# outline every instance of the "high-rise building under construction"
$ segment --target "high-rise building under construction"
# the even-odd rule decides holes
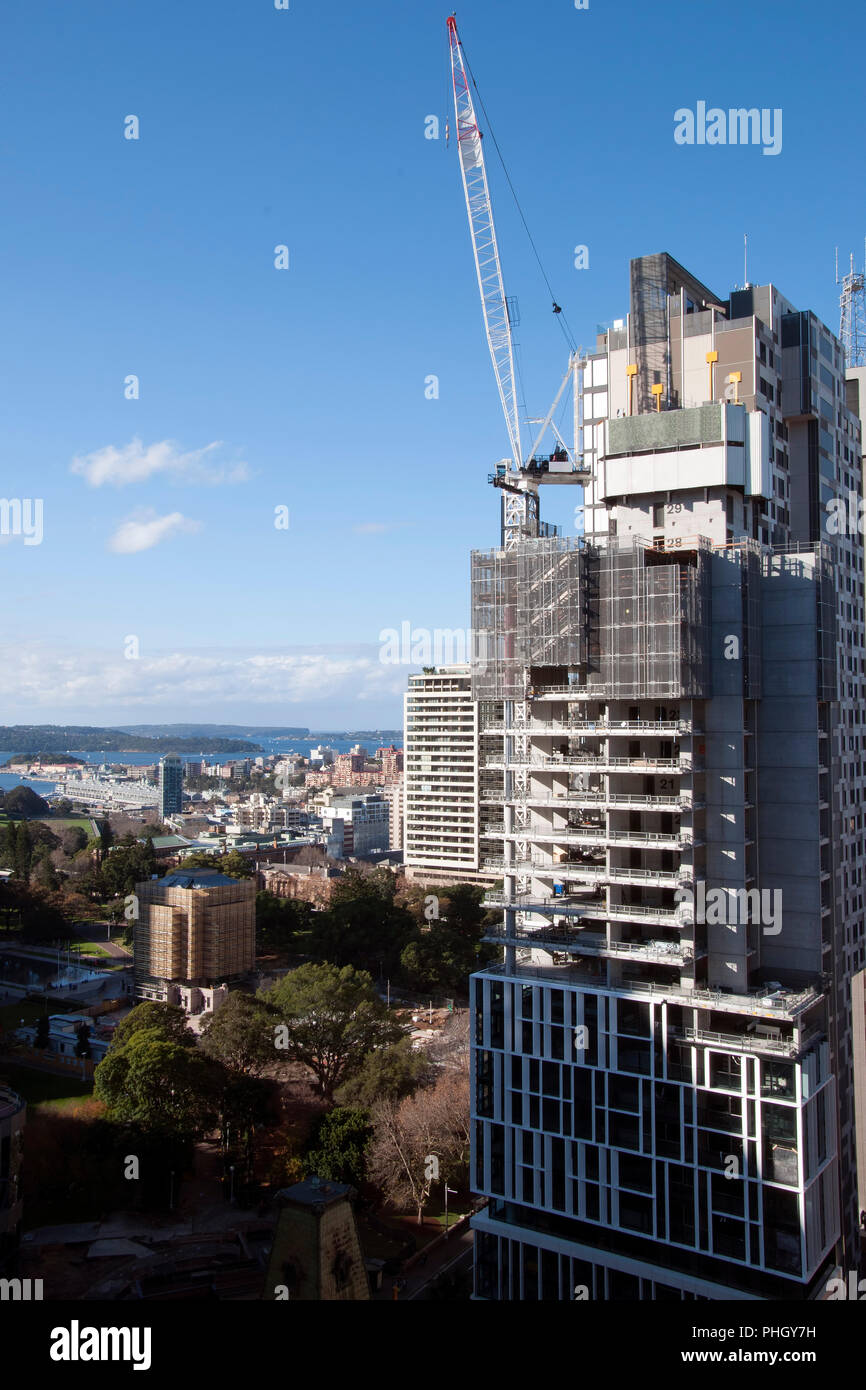
[[[473,698],[496,719],[481,731],[487,768],[502,775],[502,855],[484,866],[501,872],[503,889],[487,896],[503,915],[489,937],[503,946],[503,962],[474,975],[473,1183],[490,1201],[476,1217],[476,1296],[485,1299],[820,1299],[834,1270],[859,1268],[860,1220],[853,1108],[864,1019],[852,1016],[852,982],[864,966],[864,593],[860,419],[852,408],[841,344],[812,313],[800,311],[770,284],[718,297],[666,253],[632,261],[629,313],[582,362],[582,465],[587,475],[582,536],[538,535],[537,510],[496,549],[472,556]]]

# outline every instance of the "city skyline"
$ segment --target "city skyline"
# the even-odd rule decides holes
[[[12,73],[6,97],[17,119],[5,175],[12,216],[3,233],[8,334],[0,367],[6,390],[2,443],[6,496],[43,501],[41,544],[5,533],[0,549],[17,602],[8,614],[0,693],[7,721],[117,724],[132,719],[397,725],[408,666],[380,661],[382,630],[467,628],[466,553],[496,532],[485,476],[507,447],[484,349],[452,133],[443,12],[433,4],[365,13],[342,6],[323,55],[318,16],[301,8],[243,14],[220,2],[176,11],[158,3],[139,19],[103,4],[46,34],[24,10],[10,20],[10,41],[40,69],[39,87]],[[734,42],[741,6],[712,17],[675,4],[714,66],[701,73],[667,64],[664,33],[642,26],[640,44],[622,44],[622,24],[643,22],[639,6],[550,7],[527,24],[519,6],[480,4],[460,15],[464,41],[535,242],[577,340],[592,345],[598,323],[628,308],[627,256],[665,250],[684,261],[699,240],[706,279],[723,294],[743,279],[743,233],[749,233],[749,279],[774,275],[782,291],[836,325],[833,252],[860,248],[859,209],[820,201],[792,223],[792,191],[820,165],[823,179],[851,179],[851,149],[827,143],[823,109],[853,125],[855,95],[836,83],[837,36],[853,6],[830,5],[825,27],[778,32],[772,72],[758,49]],[[507,290],[519,299],[521,361],[530,415],[547,408],[567,355],[501,169],[491,169]],[[675,113],[695,107],[706,118],[715,104],[784,111],[784,141],[770,160],[757,148],[685,149],[675,136]],[[693,187],[710,160],[738,185],[736,199],[712,198],[712,223]],[[601,109],[620,164],[584,132]],[[558,110],[539,133],[535,102],[555,90]],[[516,51],[534,82],[512,83]],[[809,102],[785,98],[808,75]],[[275,269],[275,248],[285,245],[289,269]],[[387,82],[370,81],[385,54]],[[362,211],[346,224],[347,198]],[[574,517],[551,514],[569,532]]]

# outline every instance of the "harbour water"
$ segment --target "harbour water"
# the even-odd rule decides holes
[[[259,744],[264,754],[283,753],[296,753],[307,756],[311,749],[324,743],[341,753],[348,752],[358,740],[345,738],[295,737],[262,738],[251,729],[249,739]],[[112,763],[139,766],[151,766],[158,761],[158,755],[151,753],[124,753],[113,751],[81,751],[69,749],[70,754],[93,766]],[[1,771],[0,776],[0,789],[7,790],[22,784],[30,787],[38,794],[44,796],[56,790],[53,782],[25,777],[13,772]],[[241,753],[193,753],[181,754],[186,762],[197,762],[204,758],[211,762],[226,761],[243,757]],[[392,738],[379,735],[361,741],[372,755],[377,747],[390,744]],[[0,751],[0,766],[14,754]],[[402,736],[392,740],[397,748],[403,747]]]

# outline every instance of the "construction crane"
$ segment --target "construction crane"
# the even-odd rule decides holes
[[[482,133],[478,124],[462,45],[453,13],[447,20],[453,83],[456,139],[486,335],[512,452],[512,457],[499,463],[489,480],[502,490],[502,544],[507,550],[519,541],[556,533],[540,521],[538,486],[542,483],[584,483],[591,475],[582,466],[580,405],[584,359],[580,353],[571,352],[565,377],[545,418],[526,456],[523,452],[516,386],[511,311],[504,285],[482,143]],[[565,443],[553,420],[569,381],[572,385],[574,408],[574,442],[571,448]],[[537,452],[549,428],[557,439],[552,454],[540,457]],[[554,313],[562,312],[554,302]]]
[[[839,278],[838,247],[836,253],[836,284],[843,286],[840,298],[840,339],[844,349],[846,366],[850,367],[866,365],[866,273],[855,269],[853,253],[850,257],[849,271]]]

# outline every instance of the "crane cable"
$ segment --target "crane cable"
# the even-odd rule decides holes
[[[487,111],[469,62],[465,49],[461,43],[463,59],[482,111],[492,140],[510,190],[552,302],[554,311],[570,350],[572,354],[576,349],[576,344],[567,320],[553,293],[551,285],[525,217],[499,146]]]

